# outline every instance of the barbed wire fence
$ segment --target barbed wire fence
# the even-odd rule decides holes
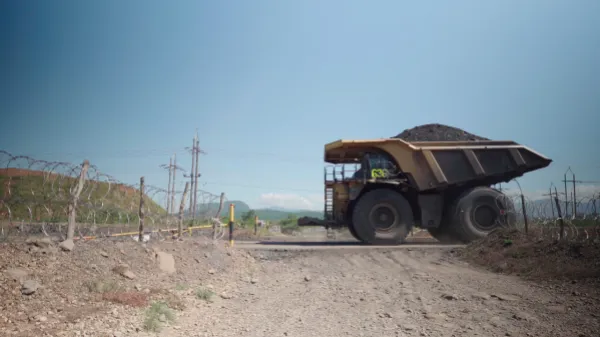
[[[218,240],[224,237],[226,231],[220,219],[226,211],[222,206],[226,199],[223,194],[218,195],[198,189],[196,196],[191,196],[190,201],[196,200],[196,210],[188,205],[180,218],[178,205],[185,204],[184,191],[175,189],[174,184],[166,188],[150,185],[143,186],[143,212],[140,212],[140,184],[126,184],[98,170],[95,165],[90,165],[85,172],[84,183],[76,207],[75,230],[78,238],[88,238],[130,236],[136,240],[140,222],[140,215],[143,216],[144,234],[142,239],[155,235],[163,239],[178,234],[179,224],[183,221],[184,235],[198,235],[208,231],[193,231],[194,226],[213,230],[213,239]],[[70,205],[82,170],[81,164],[40,160],[27,156],[19,156],[0,150],[0,240],[16,235],[39,234],[66,238]],[[597,211],[600,206],[600,193],[577,198],[573,205],[576,187],[574,183],[572,193],[560,192],[552,184],[544,200],[534,200],[524,196],[522,191],[504,193],[515,206],[514,215],[517,219],[519,228],[546,237],[571,240],[598,240],[600,236],[600,218]],[[218,217],[214,207],[208,206],[220,203],[222,209]],[[572,182],[577,182],[573,174]]]
[[[600,207],[600,193],[596,192],[589,196],[578,197],[574,202],[574,198],[569,199],[569,194],[561,193],[552,183],[548,194],[544,195],[547,199],[532,199],[524,195],[520,187],[518,192],[505,192],[503,197],[509,199],[515,207],[513,216],[517,219],[517,229],[538,237],[558,240],[579,241],[600,241],[600,217],[598,213],[598,207]]]
[[[172,204],[169,213],[166,206],[173,199],[180,205],[184,191],[167,189],[156,186],[143,184],[143,198],[140,198],[140,184],[126,184],[101,171],[91,163],[84,172],[83,185],[75,207],[75,239],[129,236],[137,240],[141,216],[143,220],[143,237],[147,239],[152,235],[162,239],[176,235],[179,226],[183,220],[184,235],[204,235],[198,233],[207,231],[193,231],[188,224],[188,214],[184,211],[180,220],[179,208]],[[27,156],[16,155],[0,150],[0,239],[7,239],[13,236],[40,234],[48,236],[57,236],[64,240],[67,236],[69,209],[73,204],[73,197],[76,191],[83,165],[64,162],[56,162],[40,160]],[[217,195],[206,191],[198,190],[195,199],[198,203],[194,224],[198,227],[215,230],[214,239],[221,239],[225,232],[219,219],[210,205],[226,201],[223,194]]]

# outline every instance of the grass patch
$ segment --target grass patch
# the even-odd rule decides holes
[[[183,284],[178,284],[175,286],[175,290],[180,291],[184,291],[188,289],[189,287],[187,285]]]
[[[171,323],[175,321],[175,315],[172,309],[164,302],[160,301],[156,301],[146,310],[143,325],[144,330],[154,332],[159,332],[162,330],[163,324],[168,322]]]
[[[207,301],[210,301],[214,295],[215,294],[212,290],[204,288],[198,288],[196,291],[196,298]]]

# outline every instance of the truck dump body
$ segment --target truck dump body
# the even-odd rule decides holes
[[[339,140],[325,145],[325,161],[332,164],[338,164],[359,163],[366,154],[374,152],[384,153],[395,161],[395,165],[408,177],[414,187],[420,192],[443,189],[454,186],[478,184],[485,185],[490,185],[509,181],[526,173],[546,167],[553,161],[525,146],[512,141],[465,141],[407,142],[403,140],[394,138],[368,140]]]

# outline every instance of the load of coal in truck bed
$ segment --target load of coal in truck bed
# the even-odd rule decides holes
[[[414,141],[479,141],[490,140],[490,139],[469,133],[459,128],[441,124],[426,124],[418,126],[406,130],[392,138],[398,138],[409,142]]]

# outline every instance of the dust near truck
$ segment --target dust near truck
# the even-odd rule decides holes
[[[324,219],[302,218],[297,223],[301,226],[324,226],[328,228],[347,227],[356,239],[368,244],[389,245],[402,244],[413,227],[425,229],[435,238],[442,242],[469,242],[485,236],[497,228],[516,226],[514,203],[500,191],[492,187],[499,183],[508,182],[529,172],[547,167],[553,161],[525,146],[512,141],[496,141],[474,135],[459,129],[438,124],[429,124],[407,130],[393,138],[362,140],[339,140],[325,145],[324,158],[326,163],[324,183],[325,193]]]

